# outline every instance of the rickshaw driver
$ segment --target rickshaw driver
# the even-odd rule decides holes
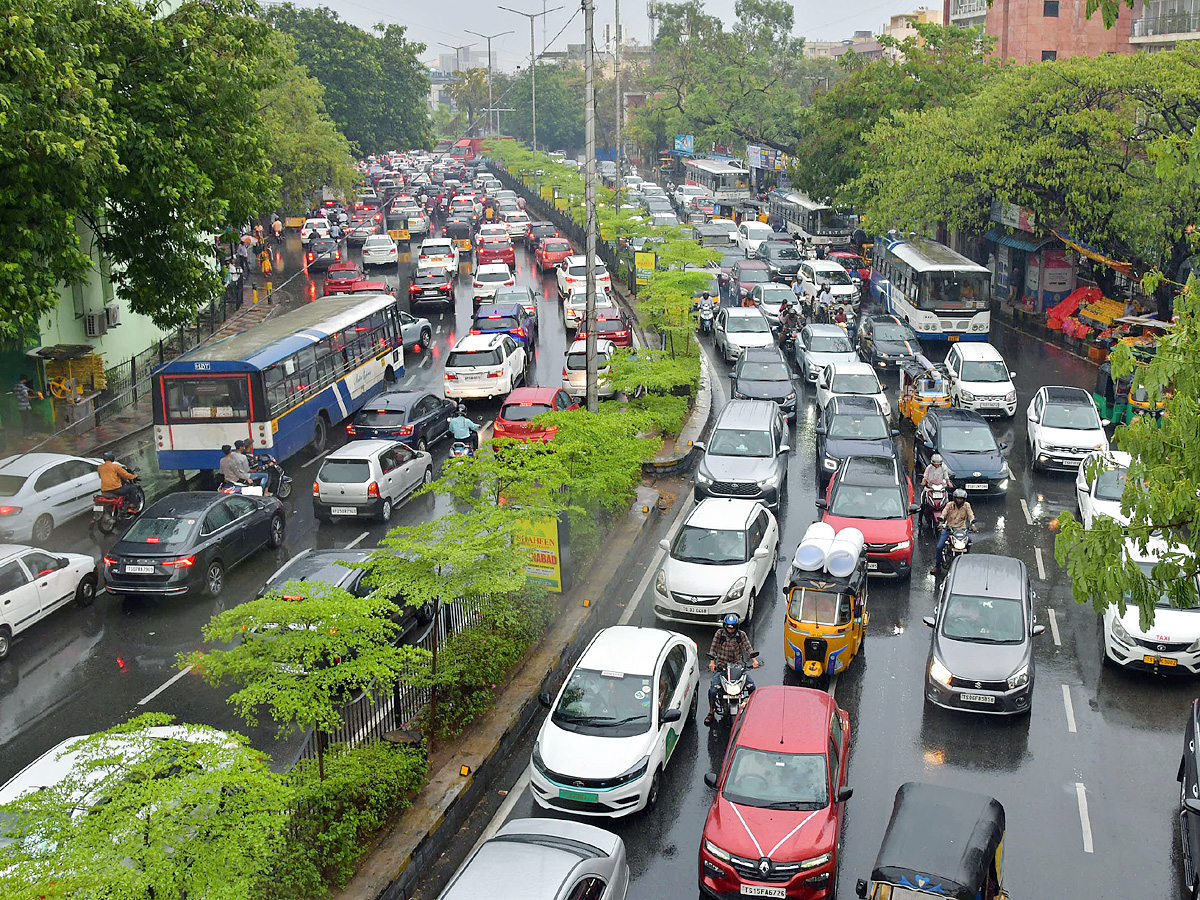
[[[720,673],[716,671],[718,665],[724,666],[730,663],[743,664],[749,659],[749,668],[759,668],[759,659],[752,657],[753,649],[748,636],[739,628],[740,618],[735,612],[726,615],[711,642],[709,652],[709,669],[713,674],[708,692],[709,710],[704,722],[706,726],[711,726],[714,718],[715,701],[720,687]],[[746,678],[747,693],[752,693],[756,687],[748,672]]]

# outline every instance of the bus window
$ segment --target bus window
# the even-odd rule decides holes
[[[245,376],[186,378],[182,377],[165,379],[166,413],[168,423],[189,423],[200,419],[219,420],[250,421],[248,382]]]
[[[324,386],[334,381],[339,368],[333,356],[332,343],[330,338],[326,338],[314,345],[317,377],[317,385]]]
[[[287,404],[287,393],[284,372],[280,364],[276,364],[269,367],[264,373],[264,382],[268,406],[273,417],[286,408]]]

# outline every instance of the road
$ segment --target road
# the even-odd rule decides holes
[[[1102,666],[1099,616],[1073,601],[1065,572],[1054,564],[1051,520],[1060,509],[1074,508],[1073,477],[1029,472],[1024,407],[1041,384],[1093,385],[1096,368],[1060,349],[1000,328],[992,338],[1016,373],[1020,402],[1016,419],[995,422],[997,438],[1008,443],[1014,483],[1005,499],[974,504],[982,527],[973,550],[1024,559],[1032,576],[1039,621],[1049,626],[1036,645],[1036,678],[1031,718],[1007,721],[927,709],[921,689],[931,634],[920,619],[933,611],[932,536],[922,536],[910,582],[871,582],[870,623],[863,652],[830,690],[849,713],[853,731],[848,775],[855,794],[848,804],[841,844],[838,896],[853,897],[856,878],[868,877],[900,783],[920,779],[992,794],[1006,807],[1005,883],[1012,897],[1184,897],[1175,821],[1179,791],[1175,781],[1185,717],[1196,691],[1195,680],[1130,674]],[[638,900],[696,895],[698,841],[712,795],[702,776],[718,768],[725,746],[702,726],[687,730],[667,772],[658,810],[622,821],[592,820],[624,837],[633,875],[629,896]],[[787,508],[781,512],[780,579],[808,524],[815,520],[815,403],[807,390],[795,430]],[[525,785],[534,728],[508,764],[508,777],[463,830],[457,848],[463,854],[480,835],[509,817],[554,815],[536,808]],[[775,585],[760,601],[749,633],[765,664],[754,675],[758,684],[785,683],[781,597]],[[653,627],[651,578],[643,576],[630,623]],[[680,627],[706,649],[712,629]],[[728,378],[718,378],[718,404],[728,397]],[[911,455],[911,431],[904,431],[905,451]],[[729,368],[709,354],[724,377]],[[428,885],[418,896],[432,900]]]
[[[102,730],[144,712],[167,712],[186,722],[197,722],[246,733],[256,747],[271,753],[280,767],[293,759],[301,743],[297,734],[280,740],[270,720],[249,727],[225,701],[231,691],[210,688],[192,671],[180,677],[176,663],[178,655],[202,648],[201,628],[214,614],[253,597],[273,572],[292,556],[309,548],[375,547],[387,528],[380,523],[319,524],[313,518],[310,486],[318,460],[302,454],[284,463],[295,482],[295,491],[286,503],[288,531],[284,547],[274,552],[265,549],[231,572],[221,597],[159,601],[123,600],[102,592],[91,609],[66,608],[16,637],[10,656],[0,666],[0,784],[61,739]],[[472,306],[467,266],[459,277],[453,311],[437,304],[423,304],[411,311],[432,321],[434,336],[433,346],[406,354],[406,374],[399,386],[442,392],[442,361],[457,339],[470,328]],[[517,246],[517,283],[534,287],[539,297],[539,340],[530,382],[558,386],[567,340],[552,278],[541,279],[523,248]],[[299,235],[292,235],[275,255],[276,301],[288,307],[319,301],[323,277],[303,271]],[[159,472],[148,435],[117,448],[118,456],[139,470],[150,500],[181,487],[175,472]],[[107,539],[89,535],[85,518],[59,528],[48,543],[51,550],[89,553],[97,559],[120,538],[120,529]],[[397,267],[368,270],[368,277],[385,279],[394,287],[403,307],[409,309],[407,285],[416,248],[402,245]],[[442,498],[425,497],[412,500],[394,514],[391,525],[420,522],[441,516],[450,507]],[[495,417],[499,401],[471,403],[467,414],[484,423]],[[437,467],[444,460],[448,441],[431,448]],[[345,441],[344,432],[337,428],[335,445]],[[359,250],[352,246],[350,258],[359,261]]]

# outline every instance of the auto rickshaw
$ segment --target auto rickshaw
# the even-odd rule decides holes
[[[789,571],[784,593],[787,600],[784,633],[784,661],[806,685],[826,689],[831,676],[846,670],[861,648],[869,618],[867,610],[868,585],[866,553],[860,551],[849,574],[840,577],[825,570],[807,570],[801,567],[801,550],[807,542],[807,534]]]
[[[951,406],[950,384],[947,375],[920,353],[901,361],[898,407],[901,416],[909,420],[915,428],[919,425],[930,408],[936,407],[947,408]]]
[[[866,900],[891,900],[895,897],[931,896],[949,900],[1008,900],[1002,884],[1002,860],[1005,829],[1005,813],[1002,805],[993,797],[958,789],[908,781],[897,792],[892,813],[869,880],[860,878],[856,885],[857,896]]]
[[[452,241],[454,246],[459,249],[460,254],[469,254],[472,250],[472,228],[470,222],[459,220],[450,220],[445,226],[445,236]]]

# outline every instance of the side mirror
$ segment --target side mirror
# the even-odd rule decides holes
[[[921,507],[920,504],[910,503],[908,507],[908,513],[911,515],[920,512]]]
[[[791,451],[790,445],[786,444],[781,444],[779,450],[780,453],[787,453]]]
[[[858,879],[856,882],[856,895],[860,898],[866,898],[867,894],[868,882],[864,879]]]
[[[827,433],[827,429],[823,426],[818,425],[814,430],[815,434],[820,435],[824,435]]]
[[[673,708],[664,711],[660,717],[660,723],[665,724],[679,721],[682,717],[681,709]]]
[[[822,498],[815,501],[815,506],[819,509],[824,510],[828,508],[828,502],[826,499]]]
[[[1011,371],[1007,374],[1009,374],[1009,378],[1015,378],[1017,374],[1015,371]]]
[[[1009,446],[1008,442],[999,442],[998,446],[1001,451],[1008,450]]]
[[[545,708],[550,709],[552,705],[552,699],[550,693],[547,691],[543,691],[538,694],[539,703]]]
[[[659,547],[665,551],[669,551],[670,547],[669,541],[666,539],[662,539],[659,542]]]
[[[853,788],[844,786],[838,791],[837,802],[843,802],[847,801],[853,796]]]
[[[935,447],[932,441],[926,440],[922,442],[925,448],[932,451]]]
[[[1111,421],[1108,419],[1101,419],[1101,425],[1104,427],[1111,425]]]
[[[1195,815],[1200,815],[1200,800],[1186,796],[1182,801],[1182,805],[1185,810]]]
[[[897,437],[900,435],[900,431],[897,429],[892,429],[891,432],[891,436],[893,437]]]
[[[704,774],[704,783],[710,788],[716,789],[718,782],[717,774],[709,772]]]
[[[701,441],[694,441],[693,444],[694,447],[699,450],[704,451],[706,448],[705,442]]]
[[[934,616],[925,616],[922,620],[925,625],[931,628],[935,627],[936,621]]]
[[[64,557],[60,557],[55,560],[56,569],[63,569],[69,566],[69,560]]]
[[[1032,634],[1036,636],[1044,634],[1046,629],[1044,625],[1040,624],[1035,624],[1032,630]]]
[[[770,555],[766,548],[760,547],[755,550],[753,554],[754,558],[759,559],[767,558]]]

